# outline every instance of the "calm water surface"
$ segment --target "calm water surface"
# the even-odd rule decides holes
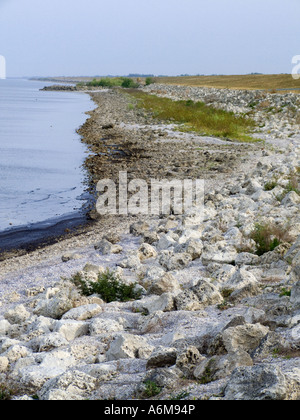
[[[87,117],[84,113],[94,108],[93,103],[88,95],[81,93],[67,92],[52,92],[38,91],[48,83],[20,79],[16,80],[0,80],[0,232],[10,229],[42,222],[51,223],[57,218],[72,216],[82,208],[84,196],[84,188],[83,183],[85,175],[81,167],[84,160],[86,148],[80,141],[80,137],[75,130],[86,121]]]

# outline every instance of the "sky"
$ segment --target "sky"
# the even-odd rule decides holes
[[[300,55],[300,0],[87,0],[0,0],[0,54],[6,58],[8,77],[29,76],[67,76],[126,75],[130,73],[137,73],[161,75],[200,74],[246,74],[255,72],[268,74],[291,73],[293,56]]]

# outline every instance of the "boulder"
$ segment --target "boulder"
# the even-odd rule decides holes
[[[201,355],[197,348],[193,346],[191,346],[178,355],[176,362],[176,366],[181,370],[186,378],[190,379],[194,379],[194,373],[196,366],[198,366],[204,359],[205,361],[205,357],[201,356]]]
[[[161,295],[165,293],[175,293],[181,290],[178,282],[171,273],[164,273],[164,275],[157,281],[152,284],[149,289],[148,293],[151,294]]]
[[[202,279],[191,290],[197,297],[199,301],[202,310],[208,306],[210,306],[222,303],[224,299],[223,298],[221,294],[219,292],[216,286],[213,285],[213,284],[206,280]]]
[[[161,311],[164,312],[169,312],[174,310],[175,309],[174,304],[174,295],[171,293],[163,293],[161,296],[157,297],[147,304],[145,306],[146,311],[150,314]]]
[[[103,239],[95,245],[94,248],[99,251],[102,255],[109,255],[111,252],[113,244],[108,241],[109,240]]]
[[[154,244],[154,243],[159,241],[159,237],[157,233],[155,232],[145,232],[143,236],[143,242],[146,243],[150,244],[150,245]]]
[[[110,242],[106,239],[103,239],[93,247],[103,255],[116,254],[117,254],[121,253],[123,250],[122,246],[115,244],[115,245]]]
[[[179,311],[200,311],[202,307],[200,303],[197,295],[191,290],[186,290],[175,297],[175,308]]]
[[[11,325],[7,320],[3,319],[4,320],[0,320],[0,336],[4,336],[8,335]]]
[[[240,231],[237,227],[232,227],[225,233],[224,237],[226,241],[229,245],[232,245],[238,247],[242,243],[243,237],[242,233]]]
[[[30,318],[31,315],[23,305],[18,305],[12,309],[8,310],[4,315],[5,319],[11,324],[21,324],[23,323]]]
[[[95,265],[95,264],[88,263],[84,266],[83,271],[85,273],[93,273],[97,275],[98,276],[100,274],[105,273],[106,269],[102,266]]]
[[[150,355],[154,349],[154,347],[150,347],[146,339],[138,336],[123,333],[117,336],[111,344],[109,349],[106,355],[108,361],[118,360],[123,359],[129,359],[138,358],[140,350],[146,348],[151,350]]]
[[[50,299],[40,299],[37,304],[36,308],[34,310],[34,314],[48,318],[59,319],[67,312],[73,308],[73,304],[72,300],[67,297],[58,296]]]
[[[193,261],[200,258],[202,254],[203,250],[203,244],[201,240],[190,239],[189,241],[183,244],[180,244],[175,247],[175,252],[184,253],[186,253],[190,255]]]
[[[258,285],[258,282],[256,278],[252,273],[248,271],[243,267],[242,267],[235,272],[233,276],[229,278],[225,284],[223,286],[224,289],[231,289],[236,292],[239,292],[246,288],[250,288],[250,291],[253,287],[253,291],[256,292],[256,289]]]
[[[250,179],[241,186],[244,188],[246,188],[246,194],[248,195],[252,195],[258,191],[259,190],[263,190],[263,189],[262,185],[256,180],[254,179]]]
[[[269,328],[263,326],[259,324],[246,324],[228,328],[222,333],[223,342],[226,349],[229,353],[233,353],[239,350],[243,350],[247,352],[250,352],[257,348],[262,340],[269,332]]]
[[[19,372],[20,384],[32,392],[35,392],[41,389],[41,388],[49,379],[54,378],[62,374],[70,367],[74,366],[76,363],[75,359],[69,352],[57,350],[50,354],[44,354],[38,364],[28,366],[20,369]]]
[[[157,253],[154,247],[146,243],[143,243],[139,249],[138,254],[141,261],[144,261],[148,259],[155,258],[157,257]]]
[[[124,330],[124,328],[123,323],[110,319],[105,319],[97,318],[93,320],[92,321],[89,327],[91,336],[95,336],[103,334],[111,334],[115,332],[119,332]]]
[[[242,350],[240,350],[233,353],[222,356],[215,356],[211,358],[205,359],[197,366],[194,372],[194,377],[201,382],[206,383],[219,380],[228,376],[238,367],[245,366],[253,366],[253,362],[249,354]]]
[[[226,241],[221,241],[214,244],[205,244],[203,249],[202,260],[204,264],[208,264],[211,262],[215,262],[221,264],[232,264],[235,260],[238,254],[238,253],[234,246],[228,245]]]
[[[92,318],[102,312],[102,307],[96,304],[89,304],[91,305],[86,305],[75,308],[72,309],[63,315],[62,319],[65,320],[69,319],[70,320],[84,321]]]
[[[291,291],[291,302],[293,306],[297,309],[300,309],[300,281],[298,281],[293,287]]]
[[[74,340],[77,338],[88,334],[89,330],[89,326],[86,322],[82,321],[68,320],[60,320],[62,321],[57,321],[54,332],[58,332],[59,333],[69,342]]]
[[[249,266],[258,266],[261,262],[261,258],[258,256],[257,255],[245,252],[241,253],[236,257],[236,264],[238,267]]]
[[[149,231],[150,227],[148,223],[144,222],[139,222],[132,224],[130,227],[130,234],[134,235],[135,236],[141,236],[145,233]]]
[[[170,348],[158,347],[158,348],[154,350],[147,362],[147,369],[159,368],[168,367],[172,366],[176,364],[177,354],[177,352],[175,348]]]
[[[141,262],[139,256],[135,253],[137,252],[133,252],[126,255],[128,256],[118,264],[120,267],[125,268],[136,270],[139,270],[141,266]]]
[[[170,368],[159,368],[153,369],[148,371],[144,378],[142,383],[138,386],[136,390],[141,398],[149,398],[149,395],[147,391],[147,383],[155,384],[159,388],[164,389],[162,388],[171,389],[177,389],[179,381],[183,376],[182,372],[176,367],[172,367]]]
[[[287,345],[283,337],[278,333],[271,331],[262,339],[258,347],[251,353],[251,357],[254,359],[259,359],[268,358],[274,351],[283,350],[285,349]]]
[[[14,363],[18,361],[19,359],[28,357],[29,356],[31,352],[30,351],[27,347],[20,345],[17,344],[12,346],[8,349],[7,349],[5,353],[2,354],[2,356],[7,358],[8,359],[10,363]]]
[[[299,206],[300,202],[300,196],[294,191],[292,191],[288,193],[282,201],[281,203],[284,207]]]
[[[82,258],[82,256],[78,254],[74,253],[67,253],[62,256],[62,262],[68,262],[72,260],[77,260]]]
[[[45,334],[49,334],[53,329],[56,321],[50,318],[46,318],[46,317],[41,316],[39,317],[35,317],[34,321],[28,325],[27,330],[28,338],[32,339],[33,338],[38,337]]]
[[[299,236],[296,241],[290,249],[289,249],[284,258],[290,264],[295,265],[294,262],[294,260],[297,255],[300,251],[300,236]]]
[[[190,254],[186,253],[180,253],[173,255],[168,252],[168,251],[164,251],[166,252],[163,252],[159,260],[159,262],[162,266],[164,268],[168,271],[180,270],[185,268],[186,267],[192,262],[192,258]]]
[[[288,386],[287,381],[283,373],[279,367],[273,365],[263,364],[252,367],[238,367],[233,373],[224,391],[225,395],[224,399],[233,401],[242,400],[246,401],[265,400],[285,400],[288,396]]]
[[[29,345],[32,350],[36,352],[48,352],[52,350],[69,344],[65,337],[58,333],[50,333],[38,337],[30,341],[28,345]]]
[[[178,244],[177,243],[174,239],[171,233],[167,234],[165,234],[161,235],[157,244],[156,245],[157,250],[160,251],[166,250],[169,248],[174,247]]]
[[[9,349],[10,347],[21,344],[21,342],[17,340],[5,337],[0,337],[0,354],[3,353]]]
[[[95,390],[97,383],[97,379],[83,372],[76,370],[67,372],[46,382],[38,394],[40,400],[54,401],[77,400],[84,400],[88,398],[91,393]]]
[[[7,357],[1,356],[0,359],[0,373],[3,373],[7,371],[9,366],[9,359]]]

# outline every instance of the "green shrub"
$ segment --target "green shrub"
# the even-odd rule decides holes
[[[135,83],[133,79],[129,78],[122,78],[123,81],[122,82],[121,87],[126,88],[137,88],[139,85],[136,83]]]
[[[136,284],[128,285],[122,282],[120,278],[113,271],[108,270],[104,273],[99,274],[98,278],[96,282],[91,282],[84,279],[80,273],[77,273],[72,279],[75,285],[81,290],[82,294],[86,296],[90,296],[96,294],[100,295],[103,300],[108,303],[115,301],[124,302],[131,300],[136,300],[141,298],[141,293],[136,291],[135,290]]]
[[[265,184],[264,189],[266,191],[270,191],[274,190],[277,186],[278,185],[278,181],[274,180],[275,181],[270,181]]]
[[[145,81],[146,86],[148,86],[156,82],[154,80],[152,77],[147,77]]]
[[[255,228],[251,234],[251,238],[255,241],[257,248],[257,255],[261,256],[268,252],[272,251],[282,243],[285,242],[289,242],[290,238],[287,230],[277,226],[257,223],[255,226]]]
[[[122,82],[122,79],[120,78],[102,78],[100,79],[94,79],[90,82],[86,83],[86,86],[91,87],[105,87],[110,88],[116,86],[121,86]]]
[[[291,297],[291,290],[284,288],[282,288],[280,295],[280,297],[284,297],[288,296],[286,297]]]
[[[146,381],[145,384],[146,385],[145,394],[148,398],[154,397],[160,394],[162,390],[162,388],[158,387],[158,386],[155,382],[151,381]]]

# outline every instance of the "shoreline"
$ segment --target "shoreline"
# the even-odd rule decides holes
[[[11,253],[14,255],[18,253],[27,252],[31,252],[39,247],[43,247],[56,242],[63,240],[66,235],[73,231],[74,234],[85,225],[88,225],[89,223],[85,215],[80,213],[76,214],[65,215],[52,219],[25,226],[16,227],[11,229],[0,232],[0,261],[3,257],[3,255]]]
[[[232,143],[223,142],[218,139],[206,142],[205,138],[200,136],[196,142],[193,135],[184,134],[180,137],[173,127],[160,123],[152,123],[152,116],[134,109],[130,105],[132,100],[126,96],[126,91],[121,93],[114,89],[94,89],[82,92],[90,96],[95,105],[95,109],[86,113],[87,119],[77,130],[82,142],[87,146],[89,152],[83,164],[87,172],[87,192],[90,196],[86,211],[80,211],[70,218],[55,218],[51,227],[44,227],[47,221],[35,224],[33,230],[29,227],[22,227],[0,233],[0,237],[8,246],[0,251],[0,261],[9,260],[40,251],[57,244],[59,246],[73,238],[83,238],[95,229],[102,229],[106,222],[110,223],[111,217],[100,217],[95,210],[95,186],[100,179],[112,179],[118,184],[119,171],[128,170],[128,183],[132,178],[145,179],[149,178],[162,179],[175,177],[183,179],[187,176],[196,178],[204,174],[208,184],[214,184],[214,178],[218,176],[219,171],[231,172],[245,153],[249,150],[254,149],[252,145],[236,143],[233,154],[229,151],[232,147]],[[193,170],[187,167],[186,160],[189,153],[193,153],[198,141],[203,150],[197,150],[199,166],[194,162]],[[165,157],[169,155],[173,161],[176,150],[180,151],[176,160],[175,172],[169,171],[164,162]],[[184,156],[180,156],[182,142],[188,147]],[[21,245],[17,247],[10,244],[10,235],[13,241],[17,242]],[[169,136],[173,137],[170,143],[164,143],[164,139]],[[231,167],[227,167],[226,158],[227,150]],[[153,143],[156,138],[160,141],[153,150]],[[207,150],[212,153],[211,160],[207,158]],[[145,219],[135,215],[131,220]],[[23,231],[30,234],[22,238]],[[182,169],[179,161],[183,161]]]
[[[181,134],[174,131],[174,127],[159,122],[153,124],[151,115],[132,109],[130,98],[126,97],[126,92],[120,93],[115,89],[82,90],[82,92],[88,94],[95,105],[95,109],[86,113],[88,119],[76,130],[80,137],[80,141],[86,145],[89,153],[83,164],[87,173],[87,193],[89,197],[85,205],[86,209],[77,212],[71,215],[65,215],[28,226],[23,226],[0,232],[0,261],[62,242],[66,239],[83,235],[89,231],[98,220],[101,224],[101,218],[97,213],[95,207],[96,197],[95,186],[100,179],[109,178],[118,183],[118,175],[120,171],[128,170],[129,181],[134,178],[150,178],[163,179],[171,177],[177,178],[192,177],[196,178],[203,175],[206,180],[208,191],[213,180],[220,173],[234,171],[234,165],[240,165],[239,161],[252,149],[260,149],[260,144],[256,148],[253,144],[233,143],[207,137],[207,144],[205,144],[206,137]],[[181,148],[180,141],[189,146],[187,142],[192,141],[192,150],[194,155],[194,149],[198,142],[205,151],[198,156],[205,161],[196,171],[182,169],[179,158],[176,164],[176,171],[169,171],[163,162],[163,158]],[[183,86],[173,87],[165,85],[153,85],[143,90],[168,97],[167,93],[168,87],[172,93],[173,88],[179,89],[178,97],[186,95],[186,90]],[[155,136],[163,146],[153,150],[153,144],[148,145],[149,139],[153,142]],[[174,136],[170,148],[162,143],[167,136]],[[211,161],[207,160],[207,150],[216,154]],[[158,169],[150,171],[148,167],[152,166],[153,162]],[[195,88],[190,88],[187,95],[192,95]],[[227,165],[226,157],[229,154],[230,169]],[[55,79],[48,79],[44,82],[59,81]],[[171,93],[170,97],[176,99],[176,94]],[[55,85],[47,88],[55,90]],[[27,237],[22,237],[24,232]],[[59,89],[65,87],[61,85]]]
[[[264,132],[266,143],[245,144],[220,142],[191,133],[180,133],[168,124],[154,122],[152,116],[134,107],[126,93],[112,90],[93,94],[97,107],[79,131],[90,152],[86,161],[92,190],[99,179],[108,178],[117,181],[120,170],[127,170],[128,179],[198,178],[205,179],[205,207],[203,220],[197,206],[187,214],[162,216],[106,216],[95,220],[85,232],[27,254],[0,262],[0,326],[2,333],[0,344],[0,384],[15,391],[12,400],[32,400],[32,395],[37,395],[40,400],[156,400],[182,399],[186,400],[240,400],[264,399],[297,400],[300,396],[299,307],[300,197],[292,178],[299,183],[299,166],[300,140],[298,136],[288,137],[292,128],[279,130],[282,137],[270,134],[268,126]],[[89,284],[96,283],[107,270],[119,276],[126,285],[137,287],[141,292],[141,299],[107,303],[102,295],[83,296],[71,280],[76,273]],[[281,234],[280,245],[260,256],[252,234],[259,223]],[[165,93],[180,95],[176,89]],[[155,387],[155,395],[151,392],[150,383]]]

